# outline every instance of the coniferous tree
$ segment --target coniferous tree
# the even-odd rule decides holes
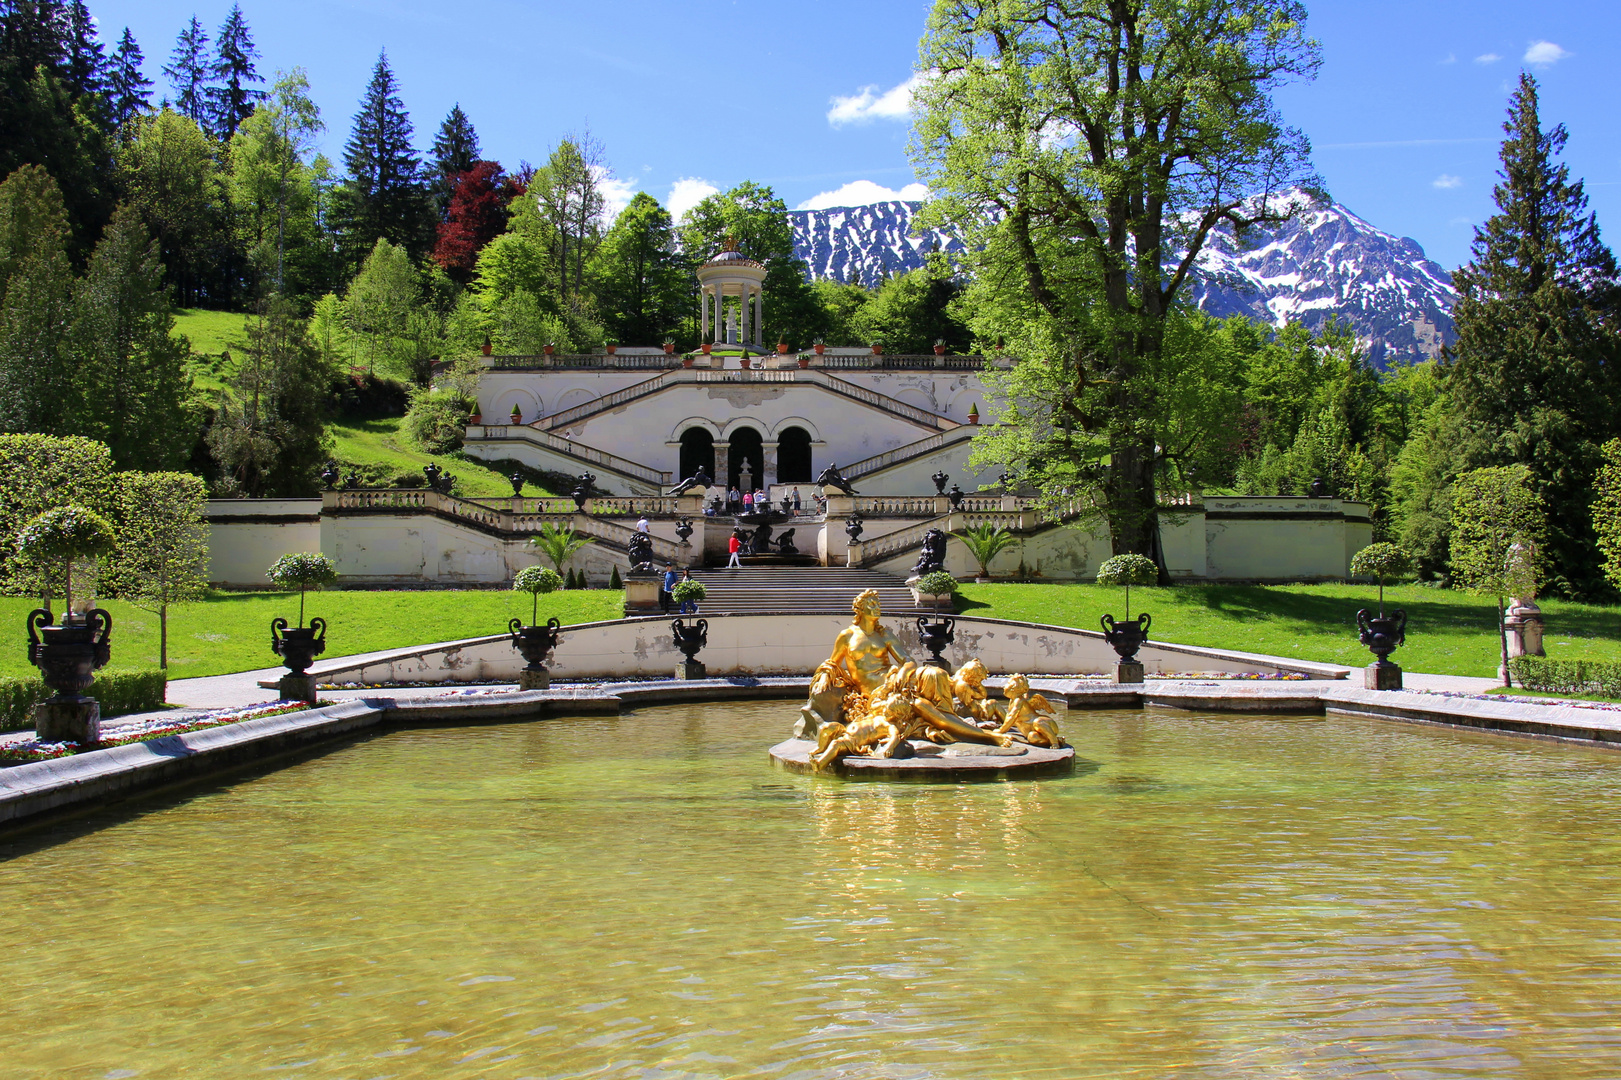
[[[457,103],[441,125],[432,147],[433,194],[436,208],[441,221],[445,219],[455,187],[456,179],[469,170],[480,160],[479,142],[471,121]]]
[[[205,131],[209,129],[208,118],[209,105],[208,96],[209,63],[205,51],[210,40],[194,14],[178,38],[169,63],[162,68],[162,72],[169,81],[174,91],[174,110],[190,119]]]
[[[1526,465],[1548,512],[1547,561],[1553,586],[1580,596],[1603,588],[1598,552],[1588,512],[1602,442],[1621,431],[1616,412],[1621,403],[1621,307],[1615,258],[1603,243],[1580,181],[1570,179],[1568,167],[1556,160],[1567,138],[1563,125],[1541,129],[1536,79],[1524,73],[1510,103],[1501,152],[1501,181],[1493,192],[1499,211],[1477,230],[1470,262],[1453,277],[1460,296],[1454,311],[1459,338],[1448,350],[1451,394],[1462,416],[1481,431],[1486,447],[1476,465]]]
[[[72,271],[68,256],[68,219],[59,187],[42,166],[24,166],[0,184],[0,431],[66,434],[74,411],[72,370],[65,350],[71,318]]]
[[[121,130],[136,116],[151,111],[150,99],[153,82],[145,77],[142,67],[145,57],[127,26],[109,62],[106,80],[106,94],[114,125]]]
[[[187,463],[196,442],[199,425],[188,404],[192,384],[187,369],[189,344],[172,336],[174,316],[156,243],[133,207],[117,209],[75,290],[70,347],[77,380],[73,433],[94,438],[108,446],[118,469],[154,470],[175,469]]]
[[[75,96],[104,93],[107,62],[103,46],[97,37],[96,25],[86,4],[81,0],[71,0],[65,9],[67,31],[64,79]]]
[[[209,70],[215,84],[209,88],[208,94],[213,134],[222,141],[228,141],[240,125],[267,96],[265,91],[252,88],[250,84],[263,83],[254,64],[259,54],[239,5],[233,4],[231,11],[218,33],[215,58]]]
[[[63,70],[68,60],[69,15],[61,0],[9,0],[0,11],[0,56],[25,79],[42,66],[59,75]]]
[[[381,238],[406,248],[414,260],[423,256],[431,246],[433,229],[427,194],[420,180],[421,163],[412,146],[413,129],[385,53],[380,55],[344,151],[348,177],[340,193],[339,207],[345,259],[356,267]]]

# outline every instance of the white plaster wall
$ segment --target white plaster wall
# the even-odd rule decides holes
[[[320,499],[233,499],[209,501],[207,512],[209,523],[209,580],[212,584],[245,587],[271,587],[264,571],[282,555],[321,550]]]
[[[325,516],[321,522],[321,547],[333,560],[346,584],[466,583],[490,584],[510,581],[520,569],[532,565],[550,565],[524,540],[507,540],[429,514]],[[628,558],[622,553],[595,543],[580,549],[563,567],[584,572],[592,584],[607,584],[616,565],[622,577],[629,569]]]
[[[944,654],[955,668],[975,656],[994,674],[1103,674],[1112,672],[1117,656],[1096,631],[957,616],[954,643]],[[732,616],[708,618],[708,646],[697,655],[712,675],[808,675],[829,653],[836,635],[851,622],[848,616]],[[548,668],[559,679],[619,678],[673,671],[682,654],[674,648],[668,617],[583,624],[565,628]],[[323,679],[377,683],[404,682],[464,682],[515,679],[523,663],[506,636],[435,645],[349,666],[339,660],[318,664],[313,672]],[[1302,670],[1317,677],[1343,677],[1343,669],[1244,654],[1149,642],[1138,654],[1148,674],[1218,671],[1272,674],[1284,670]],[[894,617],[885,622],[917,656],[926,656],[909,621]]]
[[[1348,572],[1349,556],[1372,536],[1365,505],[1333,499],[1217,498],[1207,496],[1204,502],[1208,576],[1228,580],[1290,581],[1344,578]]]

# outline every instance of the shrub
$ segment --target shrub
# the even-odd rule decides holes
[[[324,553],[313,552],[287,554],[281,557],[266,571],[267,576],[278,586],[284,588],[298,588],[300,596],[299,628],[304,625],[305,593],[310,587],[318,588],[337,580],[336,567]]]
[[[60,570],[65,612],[72,611],[72,566],[74,561],[104,554],[115,548],[115,535],[111,523],[99,514],[80,505],[68,505],[45,511],[33,518],[17,535],[17,553],[20,560],[42,568],[54,566]]]
[[[955,594],[959,589],[958,583],[952,574],[943,570],[937,570],[922,576],[915,585],[916,590],[922,595],[932,595]]]
[[[1130,619],[1129,589],[1133,585],[1145,586],[1155,584],[1158,580],[1158,567],[1154,561],[1140,554],[1121,554],[1106,560],[1100,567],[1096,576],[1096,583],[1102,585],[1120,585],[1125,587],[1126,619]]]
[[[1558,694],[1592,694],[1621,698],[1621,663],[1594,661],[1562,661],[1527,655],[1510,658],[1509,669],[1524,688]]]
[[[1016,538],[1007,530],[999,526],[987,522],[974,525],[952,534],[964,543],[979,565],[981,577],[990,578],[989,563],[1002,551],[1016,542]]]
[[[563,579],[551,568],[536,566],[529,566],[520,571],[516,576],[513,583],[513,590],[529,593],[532,597],[532,614],[530,625],[535,625],[538,617],[538,597],[556,590],[564,585]]]
[[[623,582],[618,570],[616,563],[612,568],[609,587],[612,590],[618,591],[623,589]]]
[[[163,706],[166,694],[166,676],[162,670],[99,672],[87,693],[98,701],[103,716],[108,717],[155,710]],[[33,728],[34,724],[34,705],[50,697],[52,692],[37,678],[0,677],[0,730],[11,731]]]
[[[707,588],[700,582],[691,578],[679,581],[671,593],[671,597],[678,603],[695,602],[701,601],[707,596]]]
[[[1350,563],[1349,570],[1352,577],[1371,577],[1378,579],[1380,611],[1383,615],[1383,590],[1385,579],[1399,577],[1411,572],[1413,560],[1408,552],[1392,543],[1382,542],[1367,546],[1356,553]]]
[[[106,446],[87,438],[21,434],[0,436],[0,554],[0,582],[8,592],[37,595],[44,591],[39,568],[17,560],[16,536],[28,521],[43,511],[72,502],[109,517],[116,513],[116,489],[110,452]]]
[[[443,454],[462,449],[466,425],[474,406],[466,399],[455,393],[430,388],[426,390],[413,390],[411,397],[411,405],[402,425],[407,436],[418,445],[432,453]]]

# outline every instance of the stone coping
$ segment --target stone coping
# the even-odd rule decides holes
[[[560,715],[616,715],[628,709],[684,702],[802,698],[809,676],[720,678],[687,682],[672,680],[564,686],[542,692],[442,693],[424,697],[369,697],[0,770],[0,827],[127,798],[134,794],[237,767],[262,766],[292,752],[390,727],[502,723]],[[1621,749],[1621,712],[1566,706],[1493,701],[1431,693],[1364,690],[1342,682],[1232,683],[1197,680],[1115,685],[1065,678],[1031,679],[1048,698],[1063,698],[1071,709],[1163,707],[1192,711],[1276,712],[1348,715]]]

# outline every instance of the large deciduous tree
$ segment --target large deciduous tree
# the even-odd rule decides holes
[[[1029,434],[1013,463],[1024,479],[1054,498],[1089,493],[1107,520],[1115,553],[1149,553],[1164,567],[1158,548],[1158,490],[1173,481],[1152,413],[1180,364],[1164,361],[1170,331],[1190,274],[1211,232],[1224,225],[1240,230],[1282,220],[1307,200],[1296,188],[1315,189],[1306,138],[1282,125],[1269,94],[1284,81],[1314,74],[1319,48],[1303,34],[1304,7],[1292,0],[937,0],[922,43],[913,155],[921,176],[936,195],[924,217],[956,228],[974,250],[973,325],[983,342],[1004,338],[1021,366],[1044,369],[1028,388],[1042,394],[1011,403]]]
[[[608,331],[624,343],[653,344],[674,333],[691,312],[690,270],[677,251],[670,214],[652,196],[640,191],[620,214],[595,254],[591,269],[601,314]]]
[[[1544,132],[1540,123],[1536,80],[1524,73],[1510,103],[1501,152],[1501,181],[1493,192],[1499,211],[1477,229],[1470,262],[1453,276],[1460,296],[1454,311],[1459,337],[1448,350],[1451,396],[1462,417],[1480,430],[1487,445],[1474,464],[1527,466],[1548,512],[1547,560],[1556,588],[1582,596],[1604,589],[1599,556],[1588,513],[1602,442],[1621,433],[1621,300],[1615,259],[1602,241],[1580,181],[1570,179],[1568,167],[1556,160],[1567,138],[1562,124]]]
[[[159,244],[163,261],[180,304],[190,306],[206,296],[215,271],[212,256],[224,231],[224,188],[215,155],[215,145],[195,122],[166,108],[159,112],[137,117],[118,155],[126,201],[135,207]]]
[[[270,96],[243,121],[230,142],[231,186],[239,230],[249,254],[276,292],[286,292],[285,271],[289,232],[296,232],[300,239],[313,240],[313,184],[305,157],[313,148],[313,140],[324,128],[303,68],[279,75]]]
[[[451,195],[442,221],[438,225],[433,259],[453,279],[464,285],[470,283],[479,254],[490,241],[505,231],[507,220],[507,201],[502,189],[502,168],[497,162],[475,161],[470,167],[451,178]]]

